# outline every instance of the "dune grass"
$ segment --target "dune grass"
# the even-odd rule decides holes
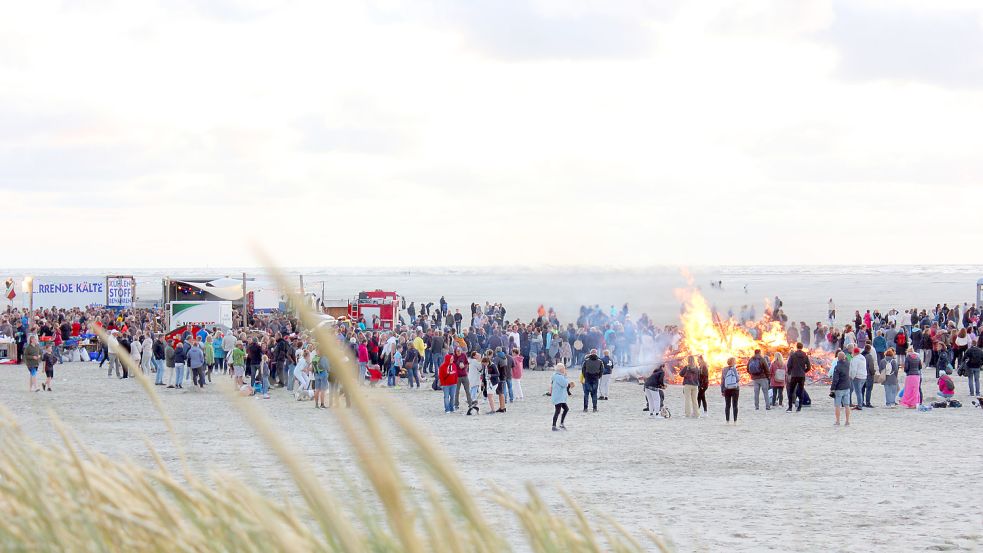
[[[87,447],[50,412],[62,443],[45,447],[25,436],[12,414],[0,406],[0,551],[294,552],[468,552],[491,553],[520,550],[548,553],[669,551],[671,547],[655,534],[644,531],[643,542],[612,520],[593,525],[573,499],[564,494],[566,513],[552,513],[539,493],[530,485],[523,500],[495,487],[488,496],[493,513],[481,507],[448,460],[419,429],[416,421],[385,393],[351,393],[352,410],[335,410],[338,424],[371,487],[370,509],[344,504],[327,484],[316,479],[305,457],[293,451],[253,405],[229,393],[230,408],[237,409],[287,469],[302,500],[288,505],[260,494],[231,475],[219,473],[204,481],[191,470],[180,440],[153,385],[124,351],[118,351],[119,358],[139,381],[166,425],[178,453],[180,473],[173,473],[147,442],[157,465],[149,469],[127,460],[113,460]],[[315,329],[319,353],[327,356],[336,375],[348,389],[358,389],[355,368],[330,331]],[[489,517],[515,516],[522,531],[512,542],[490,526]],[[410,462],[425,469],[423,492],[408,490],[399,477]],[[316,328],[314,314],[295,300],[306,328]],[[397,457],[392,446],[401,439],[413,455]],[[281,289],[291,289],[279,273]]]

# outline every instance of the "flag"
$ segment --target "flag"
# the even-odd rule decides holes
[[[5,295],[7,299],[12,301],[16,297],[16,293],[14,287],[14,280],[11,278],[7,278],[5,282]]]

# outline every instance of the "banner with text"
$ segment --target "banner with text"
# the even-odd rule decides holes
[[[51,307],[66,308],[95,306],[103,306],[106,302],[106,278],[99,276],[77,276],[73,277],[36,277],[33,282],[33,304],[35,309]]]
[[[110,276],[106,278],[107,288],[106,306],[113,308],[123,308],[127,309],[132,308],[134,297],[134,279],[130,276]]]

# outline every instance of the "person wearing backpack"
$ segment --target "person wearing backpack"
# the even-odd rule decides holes
[[[896,353],[902,358],[904,358],[907,352],[908,344],[908,338],[905,329],[902,327],[896,335],[894,340]]]
[[[731,421],[731,413],[733,413],[733,420],[736,425],[738,414],[738,403],[740,387],[740,378],[736,366],[736,359],[732,357],[727,360],[727,366],[721,371],[721,393],[725,401],[725,416],[728,423]]]
[[[747,369],[753,383],[755,410],[759,410],[759,390],[764,400],[766,411],[771,409],[768,398],[770,387],[770,381],[768,372],[768,362],[761,354],[761,349],[756,349],[753,356],[748,362]]]
[[[771,365],[770,375],[771,395],[771,406],[774,407],[777,403],[778,407],[783,405],[783,398],[787,377],[787,368],[783,355],[779,352],[776,353]]]
[[[593,412],[597,412],[598,392],[600,378],[603,374],[604,367],[603,361],[599,358],[597,349],[591,349],[582,366],[582,376],[584,379],[584,412],[588,411],[588,399],[592,400]]]
[[[884,352],[884,357],[880,362],[879,373],[883,379],[882,383],[884,387],[886,407],[891,409],[896,408],[897,404],[898,386],[898,379],[899,365],[893,348],[889,348]]]
[[[811,363],[808,356],[803,350],[803,342],[797,342],[795,351],[791,353],[787,365],[787,379],[788,383],[787,392],[789,405],[786,411],[792,411],[793,406],[796,406],[796,411],[799,412],[803,404],[805,380],[806,373],[811,369]]]

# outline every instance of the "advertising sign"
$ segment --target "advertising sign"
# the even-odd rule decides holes
[[[135,280],[130,276],[109,276],[106,280],[107,297],[106,298],[106,306],[113,308],[123,308],[128,309],[133,306]]]
[[[52,307],[63,308],[82,308],[90,306],[103,306],[106,302],[106,282],[105,277],[95,276],[71,276],[67,277],[36,277],[33,281],[33,304],[35,309]]]
[[[231,301],[173,301],[168,304],[170,312],[169,330],[173,330],[182,326],[189,325],[208,328],[215,326],[222,326],[226,328],[232,328],[233,320],[233,310]]]

